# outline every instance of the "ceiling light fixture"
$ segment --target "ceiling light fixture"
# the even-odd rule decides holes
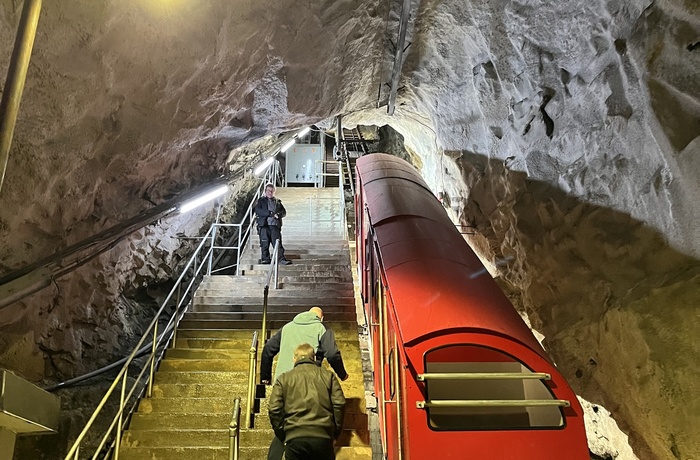
[[[253,172],[257,177],[259,175],[269,167],[275,159],[275,155],[273,155],[264,160],[264,161],[257,166],[255,168]]]
[[[228,191],[228,185],[223,185],[197,198],[188,201],[184,203],[179,207],[180,213],[184,213],[189,211],[195,208],[224,194]]]
[[[307,126],[308,127],[303,128],[297,135],[298,138],[300,139],[304,137],[311,129],[311,128]]]
[[[295,144],[295,140],[296,139],[292,138],[283,145],[280,150],[282,151],[280,152],[285,152]]]

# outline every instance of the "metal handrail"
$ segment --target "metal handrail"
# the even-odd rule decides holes
[[[267,320],[268,300],[269,290],[271,279],[274,279],[273,288],[277,290],[278,284],[278,269],[279,263],[278,259],[279,247],[281,243],[279,239],[277,239],[274,246],[271,261],[263,291],[263,307],[262,314],[261,335],[261,339],[265,344],[267,331]]]
[[[237,397],[234,402],[234,406],[231,421],[229,425],[229,460],[239,460],[240,442],[240,408],[241,398]]]
[[[239,231],[239,240],[238,249],[251,231],[253,223],[253,208],[265,184],[276,179],[278,172],[278,165],[273,163],[264,176],[241,224],[213,224],[203,237],[166,298],[129,356],[119,362],[123,361],[122,367],[83,429],[76,439],[65,457],[66,460],[78,459],[81,445],[108,401],[121,382],[119,407],[101,441],[99,447],[92,458],[96,458],[116,428],[115,441],[111,444],[114,449],[113,459],[118,460],[121,435],[129,416],[135,408],[135,403],[128,412],[126,406],[149,369],[144,388],[148,397],[152,396],[153,379],[157,364],[163,356],[167,347],[163,346],[170,341],[175,341],[177,326],[187,310],[188,305],[194,302],[194,288],[200,276],[211,273],[211,260],[214,250],[219,247],[214,244],[216,227],[228,225],[238,225],[242,227],[247,217],[251,215],[245,236]],[[150,347],[151,352],[133,383],[128,391],[129,369],[135,359],[143,355]],[[177,294],[174,311],[162,331],[159,335],[159,322],[168,304],[173,298],[176,292]],[[113,368],[118,363],[114,363],[99,370],[69,382],[74,382],[92,377]],[[192,275],[183,294],[181,289],[191,268]],[[53,387],[55,388],[67,386],[68,381]],[[152,344],[143,346],[149,336]],[[236,265],[240,266],[240,249]],[[221,212],[220,207],[217,213],[217,222]]]
[[[341,226],[343,234],[343,239],[347,240],[349,239],[347,223],[347,208],[345,200],[344,182],[343,163],[340,161],[338,161],[339,175],[339,190],[340,194],[341,220]]]
[[[417,381],[436,380],[524,380],[528,379],[543,380],[551,380],[551,375],[547,373],[426,373],[422,374],[417,374]]]
[[[415,406],[419,409],[423,409],[431,407],[536,407],[549,406],[570,407],[570,401],[554,399],[552,400],[441,400],[417,401]]]
[[[144,374],[145,367],[149,367],[149,372],[147,380],[148,396],[152,395],[152,384],[157,352],[164,340],[164,334],[158,335],[158,322],[163,312],[191,268],[193,269],[193,275],[185,291],[185,295],[179,300],[173,314],[165,328],[166,331],[173,324],[180,311],[181,305],[204,267],[211,248],[204,250],[205,244],[210,241],[208,237],[212,229],[210,228],[206,235],[199,244],[193,255],[184,268],[180,276],[159,309],[151,322],[127,359],[120,371],[100,402],[92,415],[72,446],[65,458],[77,458],[80,445],[108,400],[112,395],[121,380],[122,384],[119,408],[114,418],[120,420],[118,424],[113,421],[104,438],[108,438],[116,425],[117,429],[116,435],[118,440],[121,436],[123,411],[127,401],[126,397],[126,386],[129,368],[139,350],[149,336],[152,336],[151,352],[140,374],[138,379],[134,380],[132,388],[128,393],[130,397]],[[197,263],[199,257],[202,252],[207,252],[201,263]],[[114,458],[118,460],[118,443]]]
[[[249,350],[249,370],[248,383],[247,396],[246,419],[246,428],[252,428],[253,426],[254,407],[255,387],[255,378],[257,366],[258,331],[254,331],[250,349]]]
[[[319,188],[325,186],[325,184],[319,181],[319,177],[332,176],[340,176],[340,173],[328,173],[324,172],[323,165],[337,163],[337,160],[315,160],[314,165],[314,179],[315,187]],[[318,168],[319,164],[321,166],[321,170],[319,173]],[[340,177],[339,181],[340,182]]]
[[[354,197],[355,196],[354,183],[352,175],[352,169],[351,169],[349,157],[346,156],[345,160],[347,169],[348,171],[348,180],[350,187],[352,196]]]

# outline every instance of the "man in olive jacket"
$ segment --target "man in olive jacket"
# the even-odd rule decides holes
[[[285,442],[285,460],[331,460],[335,458],[333,440],[341,434],[345,402],[345,398],[340,383],[335,375],[317,364],[314,349],[310,344],[305,343],[298,346],[294,352],[294,368],[278,376],[272,390],[269,402],[269,418],[276,437]]]

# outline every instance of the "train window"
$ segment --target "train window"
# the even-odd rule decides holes
[[[395,356],[393,348],[390,352],[388,359],[389,385],[389,400],[394,400],[396,384],[394,377],[394,371],[393,373],[395,362],[394,364]]]
[[[500,406],[489,401],[508,400],[551,400],[555,399],[551,392],[542,380],[534,379],[478,379],[456,378],[454,379],[427,379],[426,386],[428,401],[484,401],[477,407],[428,407],[428,417],[431,428],[439,430],[481,430],[543,428],[561,427],[565,422],[560,408],[555,406]],[[426,373],[453,373],[476,374],[480,373],[519,374],[532,374],[531,370],[511,356],[490,348],[472,345],[453,345],[430,351],[425,356]]]

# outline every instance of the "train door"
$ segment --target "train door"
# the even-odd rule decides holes
[[[359,264],[359,258],[357,267],[364,266],[360,279],[362,283],[361,294],[365,304],[369,303],[372,296],[371,292],[373,288],[374,277],[373,268],[374,265],[372,261],[373,255],[374,237],[370,222],[368,211],[364,206],[362,219],[361,236],[362,254],[357,254],[364,259],[364,264]]]
[[[377,285],[377,295],[381,328],[382,368],[381,376],[382,394],[382,423],[384,431],[384,450],[386,457],[391,460],[399,460],[403,459],[402,452],[401,393],[401,380],[400,375],[401,355],[395,328],[395,323],[389,308],[389,301],[384,283],[379,275]]]
[[[356,244],[355,253],[358,272],[358,281],[362,287],[364,284],[365,279],[361,268],[365,255],[365,239],[367,235],[365,225],[366,220],[365,215],[366,211],[361,187],[359,185],[359,175],[358,178],[358,185],[354,202],[355,210],[355,236]]]

